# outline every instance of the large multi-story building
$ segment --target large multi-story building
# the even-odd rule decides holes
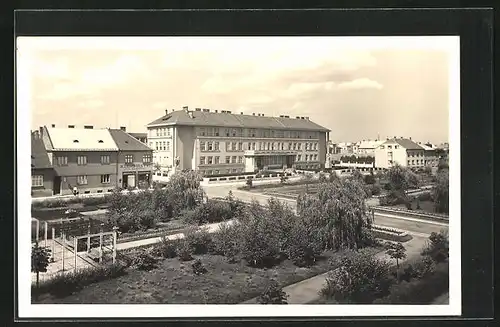
[[[414,168],[421,168],[425,166],[425,151],[426,150],[410,139],[402,138],[395,138],[386,140],[375,149],[375,167],[380,168],[389,168],[397,164],[405,167]]]
[[[185,107],[181,110],[169,112],[147,125],[149,147],[154,149],[153,161],[161,167],[162,171],[170,174],[178,170],[190,169],[199,171],[206,175],[213,175],[249,172],[265,169],[302,168],[308,169],[323,168],[325,164],[329,130],[311,121],[306,117],[289,118],[289,116],[269,117],[259,114],[246,115],[242,113],[234,114],[229,111],[221,111],[197,108],[193,111]]]
[[[45,126],[40,128],[39,132],[50,163],[54,167],[53,188],[53,194],[72,194],[75,188],[80,194],[91,193],[100,193],[109,191],[116,187],[135,187],[139,185],[135,181],[145,181],[149,187],[153,168],[151,162],[152,150],[122,130],[94,129],[91,125],[81,129],[69,124],[68,128],[57,128],[53,125],[49,128]]]

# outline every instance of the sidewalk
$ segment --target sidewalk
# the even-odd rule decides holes
[[[326,283],[326,279],[329,273],[330,272],[328,272],[321,274],[288,286],[284,287],[283,290],[288,296],[288,304],[305,304],[313,302],[320,298],[320,291]],[[407,249],[407,259],[400,261],[400,264],[408,260],[418,257],[421,249],[425,243],[426,239],[418,236],[413,236],[413,239],[404,244]],[[374,255],[378,259],[394,263],[394,260],[389,257],[384,251]],[[239,304],[257,304],[257,298],[253,298]]]

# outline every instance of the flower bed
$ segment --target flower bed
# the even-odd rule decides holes
[[[412,236],[405,231],[399,230],[397,229],[378,226],[373,225],[372,228],[373,235],[377,238],[383,239],[384,240],[400,242],[406,242],[412,239]]]

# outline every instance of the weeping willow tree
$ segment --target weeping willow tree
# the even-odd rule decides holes
[[[360,182],[354,179],[340,179],[331,183],[327,183],[319,185],[318,193],[314,195],[301,194],[297,201],[297,213],[306,220],[313,220],[319,229],[320,236],[326,248],[337,249],[357,249],[362,246],[367,232],[370,227],[370,220],[366,210],[365,199],[365,192]]]

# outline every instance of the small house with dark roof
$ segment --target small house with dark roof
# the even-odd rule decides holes
[[[162,175],[185,169],[199,170],[205,176],[242,173],[270,169],[298,168],[307,169],[320,169],[325,167],[329,129],[312,122],[309,117],[281,115],[277,117],[269,116],[260,113],[244,114],[243,112],[233,113],[229,110],[211,110],[204,108],[196,108],[192,110],[184,106],[182,110],[165,111],[165,114],[147,125],[149,146],[154,150],[153,161],[162,167]]]
[[[53,185],[55,173],[42,139],[38,130],[31,134],[31,195],[34,197],[38,197],[53,196]]]
[[[396,138],[388,139],[377,147],[375,150],[375,167],[380,168],[390,168],[398,163],[401,166],[412,168],[423,168],[425,165],[425,149],[410,138]]]
[[[118,149],[117,160],[117,176],[119,185],[125,188],[134,187],[146,188],[150,186],[152,182],[153,168],[152,155],[153,157],[153,150],[133,136],[121,129],[109,129],[109,132]]]

